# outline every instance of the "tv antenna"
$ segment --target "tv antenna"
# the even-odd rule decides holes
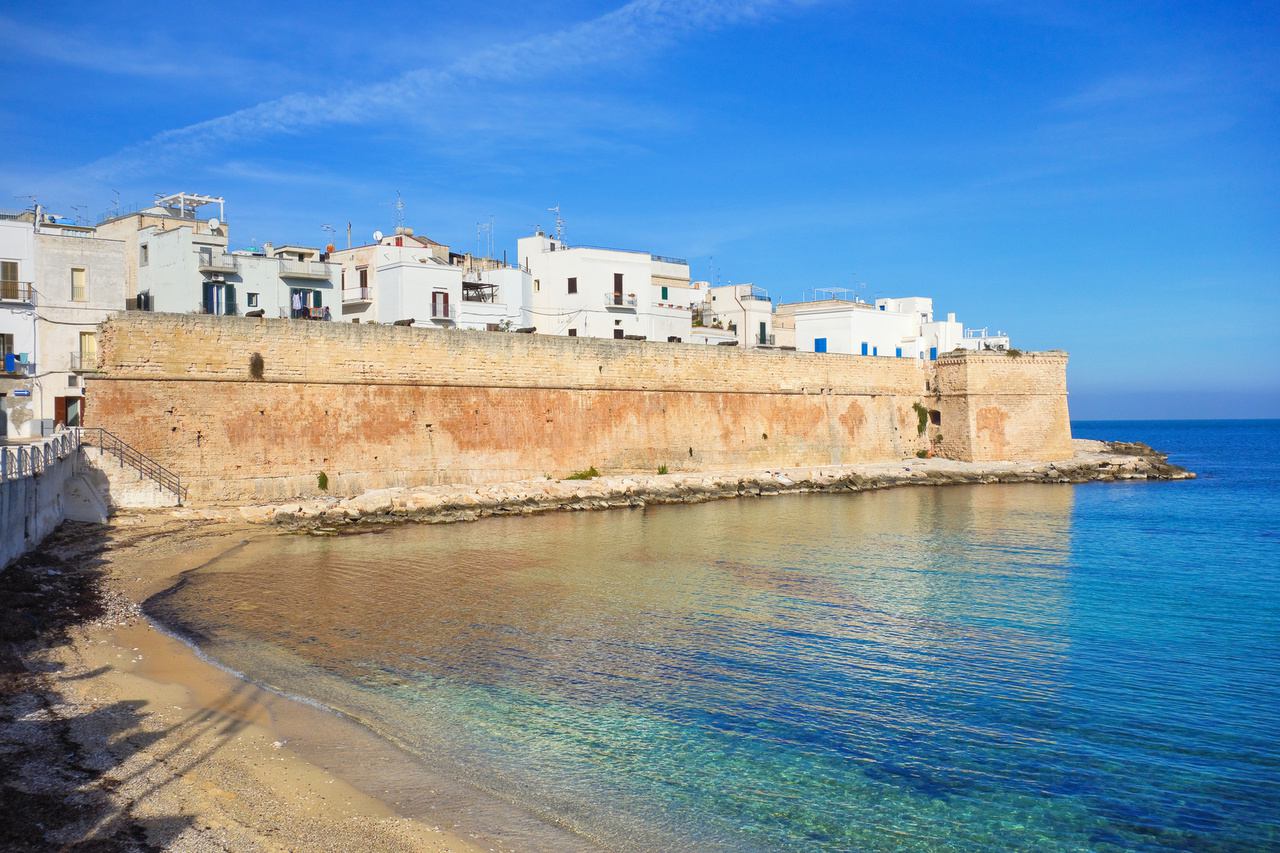
[[[483,249],[485,258],[492,258],[494,251],[494,216],[490,215],[488,221],[478,222],[476,226],[477,237],[476,242],[476,254],[479,255]]]
[[[118,217],[120,212],[120,194],[118,190],[112,189],[113,201],[113,217]]]
[[[556,239],[563,244],[564,222],[561,216],[561,209],[558,204],[546,210],[555,214],[555,227]]]
[[[329,238],[326,242],[326,246],[331,245],[334,243],[336,233],[336,229],[330,224],[322,224],[320,227],[322,231],[326,232]]]
[[[73,212],[75,224],[79,225],[83,225],[87,224],[87,220],[83,213],[85,209],[85,205],[70,205]]]
[[[403,228],[404,224],[404,214],[405,204],[400,193],[397,189],[396,195],[396,199],[393,205],[396,211],[397,228]]]

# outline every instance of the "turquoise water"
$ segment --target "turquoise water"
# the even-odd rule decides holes
[[[587,843],[613,849],[836,850],[1247,850],[1280,848],[1280,470],[1280,422],[1079,422],[1076,436],[1146,440],[1203,475],[1192,482],[923,488],[844,496],[793,496],[647,509],[504,519],[337,539],[284,538],[251,545],[196,573],[148,606],[153,614],[247,676],[355,715],[420,757],[423,767],[458,779]],[[565,841],[522,836],[514,846],[561,848]]]

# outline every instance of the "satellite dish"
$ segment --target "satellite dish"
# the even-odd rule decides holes
[[[384,236],[381,231],[375,231],[373,234],[373,239],[377,242],[381,242]]]
[[[208,224],[211,231],[217,231],[220,227],[221,224],[218,218],[215,217],[210,219]]]

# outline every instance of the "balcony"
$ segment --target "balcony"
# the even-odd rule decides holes
[[[431,320],[441,322],[456,322],[457,316],[457,307],[441,303],[433,302],[431,308]]]
[[[280,259],[280,277],[285,278],[320,280],[328,280],[331,276],[331,269],[329,264],[313,261],[301,261]]]
[[[97,365],[97,351],[91,352],[74,351],[69,354],[69,371],[77,373],[95,370]]]
[[[233,255],[225,252],[213,253],[200,252],[198,268],[201,273],[236,273],[238,269],[238,259]]]
[[[345,304],[368,303],[372,302],[371,287],[365,285],[364,287],[346,288],[342,290],[342,302]]]
[[[609,294],[604,295],[605,308],[635,311],[639,302],[635,295]]]
[[[12,303],[32,306],[36,305],[36,293],[31,282],[13,281],[0,281],[0,303]]]

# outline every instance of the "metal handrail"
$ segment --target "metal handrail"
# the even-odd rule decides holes
[[[112,453],[122,465],[127,464],[165,489],[175,494],[180,504],[186,499],[188,490],[182,484],[178,475],[126,443],[118,437],[101,427],[82,427],[76,428],[80,445],[98,446],[100,453]]]
[[[32,305],[36,305],[36,291],[31,281],[1,280],[0,285],[0,302],[15,302]]]

